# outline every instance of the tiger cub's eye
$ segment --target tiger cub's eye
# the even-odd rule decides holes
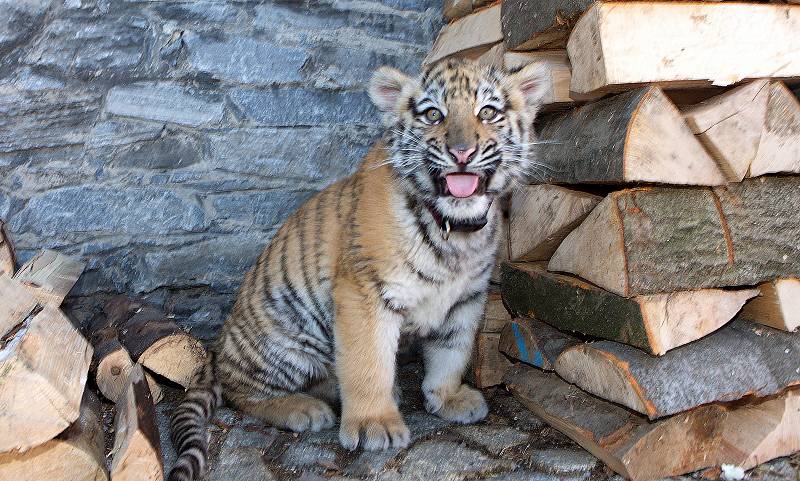
[[[443,115],[441,111],[435,108],[429,108],[423,114],[426,121],[431,124],[435,124],[439,123],[442,119]]]
[[[479,110],[478,115],[479,118],[484,121],[491,121],[497,116],[498,112],[494,107],[488,106],[484,106]]]

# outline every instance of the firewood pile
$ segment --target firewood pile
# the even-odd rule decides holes
[[[800,450],[800,387],[800,277],[800,104],[797,86],[800,79],[800,6],[781,3],[675,2],[592,2],[584,0],[505,0],[501,2],[445,0],[445,25],[425,62],[458,56],[512,69],[537,60],[547,68],[547,92],[537,131],[540,142],[531,183],[514,191],[509,207],[499,296],[490,299],[485,326],[478,338],[472,375],[479,387],[503,383],[523,404],[630,480],[643,481],[708,469],[707,475],[719,474],[720,467],[745,469]]]
[[[0,223],[0,479],[20,481],[61,480],[89,481],[112,480],[154,481],[163,479],[163,463],[154,406],[163,396],[157,380],[186,386],[206,358],[203,346],[158,310],[141,302],[119,297],[111,299],[105,307],[105,316],[82,334],[60,309],[60,305],[84,270],[84,263],[52,251],[43,251],[15,271],[14,251],[4,235]],[[100,399],[97,392],[116,405],[112,432],[103,431]],[[106,435],[113,436],[113,449],[106,453]]]

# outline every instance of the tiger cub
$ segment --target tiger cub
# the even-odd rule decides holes
[[[406,446],[410,437],[395,396],[395,359],[400,336],[408,333],[421,340],[426,373],[422,385],[426,410],[452,422],[469,423],[483,419],[489,411],[481,393],[461,382],[484,307],[498,244],[499,198],[529,169],[534,138],[533,123],[543,93],[544,77],[540,65],[530,65],[514,73],[457,59],[432,65],[413,79],[388,66],[377,70],[370,82],[369,96],[382,113],[386,131],[382,142],[367,155],[357,172],[320,192],[289,217],[244,279],[237,300],[222,329],[207,367],[198,375],[171,419],[172,439],[179,457],[168,478],[172,481],[189,481],[206,469],[208,420],[224,399],[231,406],[285,430],[314,431],[334,427],[335,415],[331,406],[341,401],[340,442],[345,448],[374,450]]]

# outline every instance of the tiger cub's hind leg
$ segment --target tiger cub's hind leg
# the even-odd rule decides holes
[[[335,420],[334,412],[328,404],[324,401],[305,393],[294,393],[270,398],[258,399],[234,396],[230,397],[230,401],[236,408],[249,415],[262,419],[276,428],[290,430],[295,432],[312,431],[316,432],[325,429],[333,427]]]

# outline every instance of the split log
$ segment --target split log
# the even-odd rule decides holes
[[[474,59],[477,63],[493,66],[499,68],[503,68],[505,51],[504,43],[500,42],[489,48]]]
[[[541,0],[537,1],[521,0],[504,0],[501,17],[503,35],[505,43],[510,50],[531,50],[544,47],[551,48],[563,47],[572,27],[576,22],[581,13],[591,4],[593,0]]]
[[[498,236],[500,240],[498,250],[495,261],[495,265],[491,275],[490,280],[495,283],[500,282],[501,274],[501,267],[503,263],[509,260],[510,251],[509,242],[509,223],[508,210],[504,208],[499,228]]]
[[[657,83],[680,87],[734,84],[746,78],[800,78],[800,35],[800,6],[768,4],[677,2],[597,2],[579,19],[571,33],[567,46],[572,65],[571,91],[596,97],[610,91],[619,91],[647,83]]]
[[[564,351],[556,360],[556,372],[567,381],[604,399],[621,404],[655,419],[685,411],[707,403],[734,401],[747,396],[769,396],[800,383],[800,336],[737,320],[707,337],[656,358],[630,346],[609,341],[603,341],[575,346]]]
[[[632,345],[655,355],[662,355],[670,350],[701,338],[724,326],[737,314],[747,300],[759,294],[755,289],[734,290],[706,289],[625,298],[594,286],[575,277],[548,272],[544,263],[513,263],[504,265],[502,287],[504,300],[515,317],[533,317],[564,331],[571,331]]]
[[[521,364],[509,369],[505,383],[516,398],[537,415],[597,457],[617,473],[633,481],[647,481],[693,472],[703,468],[728,464],[748,469],[772,459],[788,455],[800,449],[800,390],[794,389],[775,397],[725,405],[712,404],[653,423],[621,407],[600,400],[561,380],[556,376]]]
[[[472,374],[474,384],[476,388],[482,389],[497,385],[502,383],[504,374],[511,363],[499,350],[500,333],[484,333],[482,332],[477,334],[475,345],[473,351]]]
[[[4,274],[0,274],[0,338],[2,338],[26,319],[34,310],[39,305],[38,301],[28,289],[15,280]]]
[[[507,322],[511,320],[511,317],[504,305],[500,293],[496,292],[489,292],[484,315],[484,321],[480,331],[487,333],[500,333]]]
[[[508,70],[522,67],[531,63],[537,62],[543,65],[546,73],[545,78],[545,89],[542,99],[542,112],[562,110],[574,104],[574,100],[571,98],[569,89],[571,74],[569,59],[565,50],[548,50],[546,51],[516,52],[506,52],[503,57],[503,66]]]
[[[121,342],[130,354],[131,358],[151,371],[187,388],[196,371],[202,367],[206,358],[205,351],[201,343],[182,329],[162,312],[150,306],[119,296],[106,304],[105,310],[112,325],[117,326]]]
[[[71,481],[109,481],[104,452],[104,438],[99,400],[95,394],[86,388],[80,408],[80,416],[74,423],[57,437],[23,453],[0,453],[0,479],[19,481],[37,481],[48,480]]]
[[[45,250],[36,255],[21,267],[14,277],[20,282],[30,288],[32,293],[43,303],[49,303],[55,306],[59,306],[77,281],[85,267],[85,263],[49,250]]]
[[[444,0],[443,7],[443,14],[446,19],[450,21],[466,16],[472,12],[472,0]]]
[[[769,82],[765,80],[757,80],[719,95],[683,111],[684,117],[693,132],[712,155],[729,181],[738,183],[746,176],[757,153],[766,117],[769,94]]]
[[[760,177],[716,189],[638,188],[615,192],[606,197],[579,226],[569,234],[550,260],[548,270],[575,274],[600,287],[626,297],[638,295],[713,287],[756,285],[776,278],[800,276],[800,219],[795,211],[800,203],[800,177]]]
[[[154,403],[141,365],[136,364],[131,372],[127,388],[124,395],[120,397],[117,403],[117,412],[115,420],[115,437],[111,470],[111,481],[163,481],[163,462]]]
[[[129,376],[134,364],[127,350],[119,341],[116,328],[109,326],[93,332],[91,339],[94,350],[91,370],[95,373],[95,380],[99,390],[106,398],[113,402],[117,401],[127,388]],[[145,371],[145,376],[154,402],[158,403],[163,397],[163,392],[158,384],[150,374]]]
[[[500,5],[496,5],[475,12],[465,17],[458,19],[442,28],[429,53],[423,61],[423,65],[428,65],[454,54],[493,45],[503,40],[503,36],[500,26]]]
[[[539,139],[537,161],[541,166],[536,174],[536,183],[603,183],[646,182],[694,185],[720,185],[727,182],[715,162],[692,133],[678,110],[658,87],[650,87],[632,91],[577,108],[562,114],[542,118]]]
[[[753,299],[745,305],[740,316],[742,318],[785,331],[796,331],[800,325],[800,279],[792,278],[790,279],[779,279],[762,284],[758,286],[761,295]]]
[[[765,122],[757,152],[750,166],[748,176],[753,177],[770,173],[800,173],[800,102],[790,90],[781,82],[772,82],[769,86],[769,91]]]
[[[534,366],[547,371],[555,370],[556,359],[566,349],[582,342],[557,330],[547,324],[532,318],[517,318],[507,323],[500,335],[499,350],[512,358]]]
[[[9,238],[5,231],[3,222],[0,220],[0,275],[5,274],[11,276],[13,276],[15,269],[15,256],[12,244],[10,243]]]
[[[24,451],[51,439],[60,433],[78,418],[82,396],[92,355],[92,348],[60,310],[51,305],[46,305],[40,312],[30,315],[17,327],[0,340],[0,452],[15,450]]]
[[[591,194],[552,185],[535,185],[516,188],[513,192],[509,217],[509,247],[511,260],[548,260],[566,236],[576,227],[603,198]]]

